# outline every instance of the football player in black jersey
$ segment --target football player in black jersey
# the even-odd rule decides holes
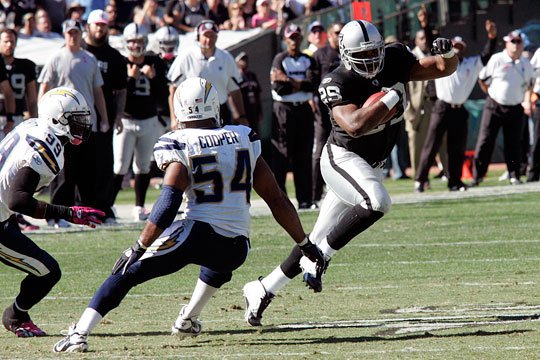
[[[6,72],[15,100],[15,111],[13,115],[14,126],[20,124],[24,118],[24,112],[27,111],[29,119],[37,117],[37,97],[36,74],[36,64],[30,60],[14,57],[14,53],[17,42],[17,33],[12,29],[7,28],[0,31],[0,53],[3,58]],[[27,221],[21,214],[17,214],[16,218],[21,230],[36,230],[40,227]],[[1,99],[2,107],[5,111],[4,99]]]
[[[166,107],[168,99],[168,86],[164,63],[156,54],[146,52],[147,38],[146,28],[131,22],[124,30],[124,38],[127,43],[127,80],[127,95],[125,109],[122,119],[123,131],[113,136],[114,168],[115,177],[114,182],[115,197],[121,187],[123,178],[133,163],[133,170],[135,174],[135,193],[136,199],[133,214],[135,221],[145,221],[149,214],[144,208],[146,194],[150,180],[150,165],[154,144],[164,131],[158,120],[158,108]]]
[[[317,243],[325,255],[327,261],[356,236],[368,228],[390,210],[391,200],[382,182],[382,168],[394,145],[406,102],[404,91],[406,82],[413,80],[425,80],[448,76],[456,70],[458,59],[453,52],[451,40],[441,38],[436,39],[433,44],[434,55],[419,60],[401,43],[393,43],[385,46],[383,38],[373,24],[363,20],[354,20],[344,26],[339,37],[339,46],[342,64],[324,77],[319,88],[320,97],[330,110],[332,129],[321,158],[321,171],[329,189],[321,205],[320,213],[310,237]],[[260,325],[263,312],[277,292],[293,278],[303,272],[305,284],[316,292],[322,291],[322,273],[325,269],[303,257],[296,246],[287,259],[265,278],[248,283],[243,287],[247,308],[245,318],[250,325]],[[386,95],[369,106],[363,107],[364,103],[374,92],[385,91]],[[399,109],[392,117],[387,116],[395,108]]]

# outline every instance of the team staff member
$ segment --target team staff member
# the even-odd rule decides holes
[[[527,182],[536,182],[540,180],[540,48],[535,51],[535,52],[530,61],[534,69],[536,78],[531,98],[533,113],[532,117],[535,124],[534,137],[534,143],[531,151],[532,155],[531,163],[529,171],[527,175]]]
[[[502,127],[504,139],[504,154],[511,185],[520,184],[521,158],[521,148],[520,141],[523,130],[524,122],[522,102],[526,91],[531,88],[534,72],[529,60],[522,56],[523,48],[523,39],[519,30],[514,30],[504,37],[505,49],[493,55],[479,76],[479,84],[483,91],[488,94],[484,107],[475,151],[472,186],[478,186],[487,172],[499,129]]]
[[[308,209],[313,205],[312,196],[312,155],[315,117],[309,102],[313,97],[313,93],[320,79],[317,64],[310,56],[301,53],[300,46],[303,38],[300,28],[295,24],[289,24],[284,31],[284,40],[287,46],[287,50],[279,53],[274,57],[270,76],[271,80],[273,104],[272,149],[272,160],[273,170],[280,188],[285,191],[286,175],[290,166],[292,167],[299,209]]]
[[[123,129],[122,133],[115,133],[113,137],[114,159],[114,199],[121,188],[124,175],[128,172],[133,160],[133,171],[135,175],[134,187],[135,191],[135,206],[133,210],[133,217],[135,221],[143,221],[147,219],[148,213],[144,207],[146,195],[150,180],[150,167],[153,147],[156,141],[162,134],[163,128],[158,119],[158,109],[160,101],[163,108],[167,102],[167,82],[164,62],[156,55],[145,51],[147,44],[147,33],[145,28],[132,22],[124,30],[124,38],[127,44],[127,96],[125,108],[122,118]]]
[[[320,169],[320,159],[324,145],[326,142],[331,130],[331,124],[328,109],[324,106],[320,105],[314,128],[314,146],[312,160],[312,177],[313,181],[312,200],[315,203],[319,202],[322,197],[324,181]],[[321,78],[339,66],[340,62],[339,47],[339,35],[344,25],[343,23],[332,23],[328,29],[327,34],[327,42],[326,46],[315,51],[313,57],[319,66]],[[316,99],[320,102],[319,95]]]
[[[468,98],[476,82],[478,75],[495,51],[497,39],[496,24],[486,19],[485,28],[488,36],[488,40],[481,55],[465,57],[466,44],[461,37],[454,37],[452,40],[454,51],[458,55],[459,62],[456,72],[449,76],[435,80],[437,99],[432,110],[430,123],[426,140],[422,149],[418,171],[416,175],[416,189],[422,192],[428,180],[429,170],[441,145],[445,133],[447,138],[448,166],[448,187],[450,191],[463,191],[467,189],[466,185],[461,181],[463,163],[465,154],[468,130],[468,113],[463,104]]]
[[[91,113],[93,133],[100,132],[106,133],[110,127],[102,89],[103,81],[96,58],[82,47],[82,25],[79,21],[70,19],[63,22],[63,30],[65,45],[54,54],[44,66],[38,78],[40,85],[38,98],[51,88],[61,86],[66,86],[77,90],[83,95],[91,109],[95,108],[100,117],[101,121],[98,125],[96,111]],[[70,206],[75,204],[77,200],[84,204],[91,204],[96,200],[95,185],[100,159],[96,158],[96,144],[92,135],[86,143],[76,148],[70,146],[66,147],[66,162],[64,168],[51,184],[51,204]],[[56,227],[66,227],[71,226],[62,219],[48,219],[49,225]]]
[[[62,218],[73,223],[92,226],[101,223],[100,219],[105,213],[91,208],[77,206],[69,207],[48,204],[33,197],[37,190],[48,185],[64,166],[64,147],[69,142],[77,146],[87,139],[91,131],[90,109],[82,95],[73,89],[65,88],[57,88],[49,91],[42,97],[39,107],[39,117],[25,121],[6,137],[0,144],[0,181],[2,185],[0,189],[0,261],[6,265],[26,273],[26,277],[21,281],[19,293],[12,304],[3,311],[2,323],[5,328],[20,337],[46,336],[45,332],[33,323],[28,311],[42,300],[60,279],[61,275],[60,267],[54,258],[21,232],[15,218],[15,212],[38,218]]]
[[[216,24],[211,20],[204,20],[196,28],[198,46],[194,46],[177,56],[170,69],[167,76],[170,82],[169,99],[171,118],[171,125],[177,124],[174,120],[173,103],[174,92],[181,82],[190,77],[201,77],[211,82],[218,91],[222,119],[225,124],[237,123],[249,125],[248,120],[245,115],[243,100],[240,88],[242,77],[231,54],[227,51],[215,47],[219,30]],[[229,101],[230,110],[227,104],[227,100]]]
[[[450,75],[456,68],[458,61],[454,54],[450,40],[441,38],[434,40],[433,49],[438,55],[417,60],[403,44],[395,43],[385,46],[382,36],[374,25],[364,20],[346,23],[340,34],[339,45],[342,64],[323,79],[319,88],[322,101],[329,107],[333,127],[321,159],[321,168],[329,189],[322,203],[320,212],[310,236],[319,246],[327,260],[381,218],[390,210],[391,199],[382,181],[382,166],[395,144],[406,100],[403,95],[407,81],[432,79]],[[261,325],[262,314],[276,293],[304,270],[304,280],[308,286],[317,292],[322,290],[322,269],[293,249],[289,256],[265,278],[247,283],[243,288],[247,306],[245,317],[247,322],[254,326]],[[386,87],[386,94],[377,102],[364,108],[364,102],[374,93],[380,91]],[[389,112],[394,109],[395,113],[389,118]]]
[[[93,205],[106,213],[105,224],[111,225],[116,223],[116,217],[111,208],[114,204],[113,187],[113,148],[112,144],[113,132],[121,133],[123,128],[121,119],[125,108],[127,80],[127,68],[125,58],[115,49],[110,46],[108,42],[109,26],[109,17],[104,10],[94,10],[89,14],[87,22],[88,26],[85,41],[87,51],[95,56],[104,82],[102,88],[105,100],[110,129],[103,133],[97,131],[94,135],[96,145],[97,173],[95,185],[95,201]],[[103,121],[98,117],[99,122]]]

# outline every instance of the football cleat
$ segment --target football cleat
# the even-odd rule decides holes
[[[145,221],[147,220],[149,216],[149,212],[143,207],[139,206],[135,206],[132,211],[134,221],[137,222],[141,221]]]
[[[326,259],[324,267],[317,266],[317,264],[303,255],[299,262],[301,268],[303,273],[303,280],[306,284],[307,287],[311,289],[315,292],[322,292],[322,277],[323,273],[325,273],[331,258]]]
[[[260,280],[250,282],[244,285],[243,290],[243,294],[246,306],[245,319],[250,326],[261,326],[262,315],[274,297],[274,295],[266,290]]]
[[[88,349],[87,339],[88,333],[86,332],[78,332],[75,324],[72,324],[67,331],[62,331],[62,335],[66,335],[65,338],[57,342],[53,347],[53,351],[58,353],[63,352],[86,352]]]
[[[202,324],[200,320],[195,317],[186,319],[183,316],[184,311],[187,306],[188,305],[184,305],[181,310],[179,315],[172,327],[172,334],[182,339],[189,337],[195,337],[201,334],[202,328]]]
[[[13,309],[13,305],[8,307],[4,310],[2,318],[2,322],[4,326],[7,330],[12,332],[18,336],[16,337],[37,337],[44,336],[47,334],[32,322],[29,315],[25,312],[21,319],[21,317],[17,317]]]

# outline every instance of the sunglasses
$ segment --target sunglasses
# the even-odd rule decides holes
[[[521,44],[522,42],[522,40],[520,39],[514,39],[510,40],[511,43],[516,44]]]

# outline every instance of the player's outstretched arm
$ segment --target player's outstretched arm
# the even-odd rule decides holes
[[[8,207],[13,211],[39,219],[46,218],[63,219],[76,224],[89,226],[94,228],[98,225],[102,223],[102,219],[105,217],[105,213],[99,210],[90,207],[78,206],[69,207],[58,205],[54,205],[39,201],[33,197],[40,180],[40,175],[34,170],[28,167],[23,167],[17,173],[13,179],[8,200]]]
[[[454,52],[452,42],[448,39],[442,38],[438,38],[433,42],[432,51],[435,55],[433,56],[429,56],[419,60],[412,68],[410,74],[410,81],[420,81],[434,79],[444,77],[452,74],[456,69],[459,61],[457,56]]]
[[[263,158],[259,157],[257,161],[253,176],[253,187],[255,190],[269,206],[273,215],[276,220],[287,232],[299,246],[304,255],[321,266],[324,266],[325,260],[323,255],[319,248],[310,241],[303,228],[294,206],[283,191],[279,187],[271,170]]]
[[[112,270],[113,275],[121,272],[122,276],[132,264],[136,262],[142,257],[146,250],[159,236],[162,232],[172,224],[176,216],[178,210],[181,204],[183,192],[189,183],[186,167],[180,163],[174,162],[167,166],[160,195],[154,205],[148,220],[137,241],[129,248],[124,251],[115,263]]]

